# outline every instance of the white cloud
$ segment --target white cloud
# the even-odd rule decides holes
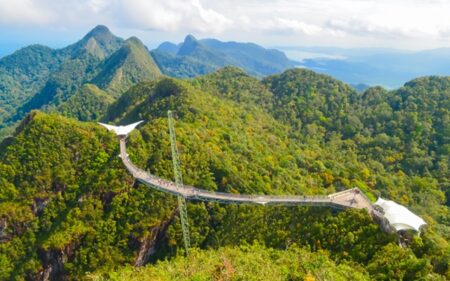
[[[54,17],[52,13],[47,9],[36,3],[31,0],[16,0],[12,1],[6,0],[0,0],[0,24],[4,25],[9,24],[27,25],[28,24],[46,24],[52,21]]]
[[[90,10],[91,9],[94,13],[98,13],[105,9],[108,5],[108,2],[105,0],[89,0],[87,4]]]
[[[277,17],[278,18],[266,20],[266,24],[261,24],[258,26],[262,27],[263,25],[263,30],[271,31],[272,32],[289,33],[294,34],[298,33],[302,34],[309,35],[319,34],[323,29],[323,28],[314,24],[309,24],[299,20],[287,18]]]
[[[218,33],[224,30],[230,25],[231,21],[227,18],[213,9],[206,7],[198,0],[171,0],[159,1],[137,0],[128,0],[121,3],[124,13],[123,23],[132,27],[170,31],[180,31],[180,30]]]
[[[277,37],[277,44],[287,43],[293,44],[296,39],[299,44],[306,43],[315,44],[358,44],[366,42],[381,45],[395,45],[402,41],[419,45],[424,42],[444,42],[450,45],[449,28],[450,1],[440,0],[304,0],[300,1],[290,0],[223,0],[219,1],[205,0],[69,0],[62,1],[46,0],[0,0],[0,26],[38,24],[69,29],[75,27],[87,28],[101,23],[128,30],[153,30],[183,33],[199,33],[204,35],[248,37],[249,42],[258,36]]]

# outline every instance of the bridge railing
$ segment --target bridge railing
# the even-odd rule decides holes
[[[147,184],[154,186],[160,190],[180,195],[187,198],[212,201],[253,203],[264,204],[291,204],[302,203],[314,205],[325,205],[334,206],[340,208],[352,207],[352,203],[338,202],[336,198],[345,193],[357,192],[363,196],[369,203],[371,201],[357,188],[343,191],[328,195],[314,195],[310,196],[304,195],[276,195],[254,194],[239,194],[216,191],[212,191],[201,189],[187,185],[178,186],[173,182],[156,176],[134,165],[131,161],[126,152],[126,148],[125,139],[120,139],[120,156],[127,169],[132,173],[135,178]]]
[[[365,193],[364,193],[360,190],[358,189],[362,197],[366,200],[371,204],[372,204],[371,200],[367,197]]]
[[[198,195],[202,195],[214,197],[234,198],[239,199],[245,199],[254,200],[258,199],[265,200],[297,200],[301,201],[302,200],[306,201],[311,200],[318,200],[329,201],[328,196],[317,195],[313,196],[309,196],[287,195],[277,195],[255,194],[250,195],[248,194],[242,194],[228,193],[217,191],[210,191],[193,187],[188,186],[189,188],[193,188]]]
[[[222,198],[227,198],[234,199],[242,201],[254,201],[258,199],[265,200],[277,200],[281,201],[285,200],[312,201],[329,201],[329,197],[325,195],[306,196],[286,195],[272,195],[260,194],[254,195],[229,193],[217,191],[212,191],[201,189],[191,186],[186,185],[179,187],[173,183],[165,179],[158,177],[147,172],[139,168],[132,163],[128,156],[124,155],[123,154],[122,159],[125,163],[125,164],[132,174],[144,179],[147,178],[153,181],[154,185],[159,183],[159,187],[165,187],[180,188],[185,190],[183,191],[189,191],[189,195],[192,197],[201,196],[201,197]],[[181,196],[187,193],[180,191]]]
[[[343,194],[349,193],[353,191],[354,193],[356,190],[360,190],[357,188],[351,188],[353,189],[348,189],[341,191],[328,195],[330,198],[334,198],[339,196]]]

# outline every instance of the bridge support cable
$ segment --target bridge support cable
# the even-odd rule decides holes
[[[171,148],[174,174],[176,187],[177,189],[181,189],[184,187],[182,177],[180,166],[180,162],[176,142],[176,138],[172,113],[169,109],[168,114],[168,118]],[[186,255],[188,255],[190,246],[190,242],[189,223],[188,219],[186,201],[184,197],[178,194],[178,205],[179,213],[181,224]]]

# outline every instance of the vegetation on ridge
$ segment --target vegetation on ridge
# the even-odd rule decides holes
[[[151,51],[152,55],[162,71],[168,76],[181,78],[186,77],[195,77],[213,72],[224,66],[233,66],[241,68],[251,75],[261,77],[281,72],[287,69],[295,66],[296,62],[289,60],[284,53],[277,50],[267,49],[252,43],[224,42],[213,39],[208,39],[198,40],[191,35],[188,35],[183,42],[177,45],[167,42],[162,43],[157,49]]]
[[[138,280],[179,281],[186,280],[257,280],[261,281],[276,280],[325,280],[342,281],[351,280],[356,281],[369,280],[369,274],[361,267],[354,268],[354,264],[343,263],[336,265],[328,256],[327,251],[320,251],[313,253],[306,249],[300,249],[294,245],[285,250],[277,250],[263,247],[259,245],[247,246],[237,247],[228,247],[205,251],[193,250],[188,257],[180,256],[170,260],[160,261],[155,265],[142,268],[128,267],[115,271],[102,274],[98,273],[88,275],[84,280],[127,280],[131,281]]]
[[[120,162],[116,137],[97,125],[35,112],[25,119],[14,137],[5,141],[0,149],[0,279],[30,279],[49,274],[51,279],[81,280],[88,270],[100,278],[106,271],[111,279],[129,275],[130,268],[118,269],[122,264],[147,265],[149,269],[142,269],[143,277],[171,278],[170,273],[160,271],[167,268],[168,260],[179,270],[188,262],[199,265],[203,260],[206,267],[186,276],[208,278],[220,263],[221,254],[231,261],[261,257],[260,261],[267,265],[278,256],[284,261],[304,258],[307,264],[285,269],[294,263],[274,263],[273,274],[292,274],[298,278],[354,275],[362,280],[444,280],[449,277],[449,207],[445,193],[448,189],[448,145],[449,91],[448,78],[431,77],[414,80],[395,92],[373,87],[360,96],[344,84],[329,77],[301,69],[293,70],[259,81],[234,68],[226,68],[212,74],[188,81],[166,78],[137,84],[114,102],[103,117],[104,121],[122,123],[144,119],[148,121],[130,135],[128,144],[130,156],[139,166],[165,178],[173,178],[166,114],[168,109],[175,110],[177,136],[185,182],[205,189],[231,192],[269,194],[324,194],[356,186],[369,194],[388,197],[408,206],[425,218],[428,224],[422,236],[413,238],[409,249],[397,247],[395,237],[382,232],[365,212],[356,210],[338,211],[322,208],[222,205],[214,203],[190,202],[188,206],[193,246],[204,250],[196,251],[191,260],[182,258],[181,231],[176,212],[176,200],[171,196],[133,182]],[[323,271],[305,265],[318,260],[324,263]],[[236,277],[249,271],[236,268]],[[240,249],[236,245],[265,245]]]
[[[34,109],[49,111],[55,111],[73,106],[77,98],[70,98],[80,92],[86,94],[86,88],[82,89],[84,84],[94,84],[112,98],[116,98],[134,84],[149,79],[154,79],[161,75],[160,71],[144,45],[135,37],[125,40],[115,36],[105,26],[97,26],[82,39],[76,43],[61,49],[56,50],[41,46],[31,46],[18,51],[11,55],[0,59],[0,139],[10,131],[9,127],[13,126],[29,112]],[[94,97],[89,101],[92,108],[103,108],[105,103]],[[76,107],[80,107],[83,102],[79,101]],[[71,104],[64,105],[69,99]],[[82,120],[90,116],[85,114]],[[74,117],[77,115],[69,114],[68,116]],[[99,104],[92,104],[98,100]],[[98,112],[94,116],[104,113]]]

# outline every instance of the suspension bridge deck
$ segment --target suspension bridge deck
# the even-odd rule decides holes
[[[126,149],[126,137],[120,137],[120,157],[128,171],[132,174],[135,179],[144,184],[164,192],[175,194],[191,200],[214,201],[224,203],[247,204],[274,205],[294,205],[317,206],[328,206],[336,208],[348,208],[367,209],[370,213],[373,209],[372,205],[369,199],[357,188],[350,189],[328,195],[314,196],[282,196],[260,195],[254,195],[236,194],[220,192],[213,192],[186,185],[178,186],[173,182],[156,176],[135,166],[129,158]]]

